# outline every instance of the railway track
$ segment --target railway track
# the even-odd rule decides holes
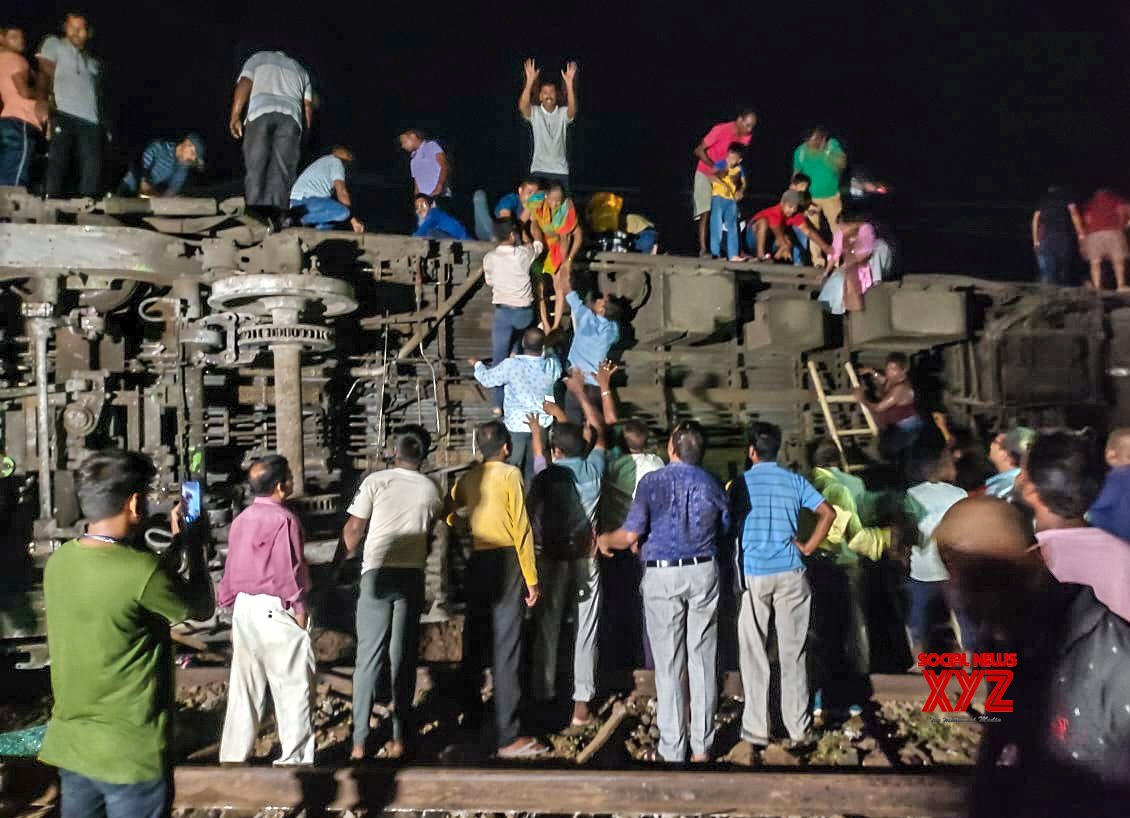
[[[330,763],[341,755],[323,754],[321,767],[277,768],[262,763],[234,766],[187,762],[174,769],[175,801],[178,818],[215,818],[217,809],[234,818],[282,809],[288,814],[411,812],[416,813],[584,815],[743,815],[965,816],[972,769],[968,765],[908,766],[900,764],[897,753],[875,752],[879,766],[840,767],[811,758],[803,768],[782,754],[748,766],[729,758],[710,765],[666,768],[633,762],[622,752],[626,729],[615,716],[607,721],[622,746],[608,746],[598,755],[599,738],[587,738],[595,752],[529,764],[480,763],[475,756],[455,756],[447,763],[421,763],[399,766],[375,760],[351,767]],[[43,816],[57,808],[57,783],[54,770],[26,759],[0,765],[0,815]],[[875,701],[922,702],[928,687],[919,676],[872,676]],[[178,671],[178,686],[184,689],[224,682],[229,669],[223,667],[194,667]],[[622,682],[628,700],[645,701],[655,693],[652,673],[638,670]],[[337,696],[347,697],[351,691],[350,668],[336,668],[319,673],[319,680]],[[725,695],[740,694],[738,674],[727,674],[722,681]],[[421,686],[429,684],[428,668],[421,668]],[[207,750],[195,757],[206,763],[215,753]]]
[[[291,769],[251,766],[182,765],[174,770],[174,809],[188,812],[225,810],[238,815],[277,809],[311,816],[325,811],[378,813],[384,811],[566,815],[856,815],[877,818],[916,816],[958,818],[967,814],[967,796],[971,775],[969,770],[837,772],[833,771],[644,769],[606,770],[400,766],[372,764],[355,767]],[[5,814],[28,814],[49,809],[57,799],[53,770],[30,762],[0,765],[0,797]]]

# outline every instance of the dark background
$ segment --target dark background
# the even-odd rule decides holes
[[[309,68],[320,100],[309,159],[340,141],[355,149],[361,214],[373,230],[404,230],[410,226],[406,159],[394,139],[407,126],[423,127],[443,142],[454,162],[459,211],[474,188],[484,187],[493,199],[510,188],[528,167],[529,133],[516,112],[523,57],[535,55],[545,75],[557,77],[565,59],[578,60],[581,114],[570,134],[575,183],[585,189],[627,189],[631,203],[658,222],[665,246],[678,252],[692,249],[688,191],[694,164],[689,152],[709,127],[750,104],[760,113],[747,166],[753,190],[773,196],[787,185],[792,150],[811,126],[824,123],[843,143],[851,159],[894,186],[885,214],[898,231],[907,271],[1022,277],[1033,274],[1028,233],[1032,204],[1051,181],[1072,184],[1081,195],[1098,183],[1130,192],[1130,153],[1125,126],[1130,84],[1130,3],[1100,2],[1002,4],[913,0],[901,3],[656,3],[642,4],[510,3],[322,4],[307,2],[52,3],[8,0],[0,24],[22,24],[32,47],[59,28],[65,10],[82,9],[95,31],[88,48],[105,61],[108,112],[118,161],[138,152],[149,138],[198,130],[208,142],[208,184],[237,191],[242,168],[239,147],[226,133],[231,92],[243,61],[258,49],[282,49]]]

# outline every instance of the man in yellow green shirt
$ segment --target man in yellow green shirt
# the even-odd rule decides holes
[[[147,455],[119,450],[104,450],[87,457],[76,476],[78,502],[88,522],[84,535],[63,545],[48,559],[43,577],[54,703],[39,759],[60,769],[62,814],[68,818],[160,818],[168,813],[171,766],[169,755],[174,688],[169,623],[211,617],[215,604],[201,536],[187,548],[177,512],[172,517],[173,544],[161,558],[134,540],[148,514],[146,499],[155,470]],[[189,579],[182,579],[176,571],[187,551]]]
[[[472,547],[465,578],[467,609],[463,632],[463,688],[467,696],[464,726],[475,725],[480,715],[483,666],[491,665],[499,758],[526,758],[544,755],[548,750],[535,739],[520,735],[518,712],[521,696],[519,677],[523,607],[534,607],[540,595],[532,531],[526,509],[521,471],[507,462],[511,448],[510,435],[505,425],[495,420],[478,426],[475,439],[484,459],[459,478],[451,492],[453,510],[448,516],[449,526],[469,530]],[[492,657],[482,655],[485,645],[492,645]]]
[[[867,591],[865,566],[860,559],[878,560],[891,548],[892,530],[888,527],[868,527],[863,524],[859,508],[865,497],[865,486],[860,478],[839,468],[839,451],[832,441],[825,439],[814,450],[811,483],[834,509],[836,516],[828,535],[806,562],[815,602],[811,630],[813,645],[810,674],[814,696],[814,716],[821,716],[824,690],[835,679],[841,682],[852,701],[863,701],[870,692],[865,689],[870,670],[869,636],[865,610]]]

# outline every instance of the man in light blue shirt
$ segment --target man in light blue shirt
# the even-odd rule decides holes
[[[835,511],[805,478],[776,464],[781,444],[781,429],[769,423],[754,422],[750,434],[749,458],[752,465],[731,489],[735,531],[739,533],[737,573],[742,590],[738,626],[740,668],[745,696],[742,730],[743,739],[760,748],[769,745],[769,661],[766,646],[771,618],[775,622],[781,678],[781,714],[794,748],[812,744],[806,653],[812,598],[801,557],[813,553],[825,539],[835,519]],[[803,544],[797,538],[798,515],[802,507],[814,512],[818,518],[812,533]]]
[[[601,406],[601,397],[595,374],[606,359],[611,348],[619,339],[620,331],[618,322],[621,316],[619,305],[603,294],[595,294],[589,306],[578,293],[570,288],[565,297],[571,311],[573,337],[568,356],[569,368],[578,368],[584,373],[586,397],[595,405]],[[572,393],[566,393],[565,410],[571,422],[584,423],[583,409]]]
[[[1016,427],[1008,432],[997,434],[989,446],[989,458],[999,473],[986,480],[986,495],[1008,500],[1011,498],[1016,479],[1020,472],[1021,464],[1035,437],[1033,430],[1025,427]]]
[[[545,333],[537,327],[530,327],[523,333],[521,353],[494,363],[489,367],[475,359],[471,359],[476,381],[484,387],[504,387],[503,421],[511,437],[511,454],[508,462],[522,469],[528,484],[533,472],[533,456],[530,452],[531,435],[527,421],[528,414],[536,413],[543,429],[552,425],[552,417],[543,411],[543,404],[547,396],[553,396],[555,382],[561,377],[561,365],[555,356],[544,357]]]
[[[336,146],[331,153],[312,162],[299,177],[290,193],[290,206],[292,211],[300,211],[300,223],[321,230],[330,230],[336,225],[348,221],[354,232],[364,232],[364,225],[357,219],[351,216],[351,196],[346,184],[346,167],[354,161],[353,153],[345,146]]]

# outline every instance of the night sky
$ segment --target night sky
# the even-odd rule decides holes
[[[528,163],[528,131],[515,111],[523,57],[532,56],[555,77],[566,59],[578,60],[581,114],[571,134],[574,177],[579,185],[634,188],[674,249],[687,249],[691,235],[687,222],[693,146],[710,126],[749,104],[760,113],[747,166],[752,191],[777,192],[787,184],[792,150],[809,127],[824,123],[845,146],[851,159],[896,186],[900,208],[921,208],[922,203],[986,202],[1020,208],[930,210],[929,221],[982,222],[1021,240],[1001,239],[1010,253],[1023,253],[1029,206],[1049,182],[1060,180],[1084,189],[1100,182],[1130,194],[1127,112],[1130,101],[1130,2],[998,4],[928,0],[883,4],[651,3],[647,4],[503,3],[330,4],[282,2],[87,3],[83,5],[9,0],[0,15],[25,28],[31,45],[56,30],[69,7],[85,10],[96,32],[89,48],[107,63],[108,106],[118,155],[139,151],[148,138],[198,130],[208,142],[209,181],[237,179],[242,172],[239,148],[225,133],[232,89],[242,62],[257,49],[283,49],[308,67],[321,101],[311,148],[314,157],[338,141],[354,148],[364,177],[407,178],[407,162],[394,140],[404,127],[421,126],[444,142],[455,164],[455,187],[462,195],[483,186],[495,197],[516,182]],[[944,231],[929,237],[955,259],[961,252],[961,234]]]

